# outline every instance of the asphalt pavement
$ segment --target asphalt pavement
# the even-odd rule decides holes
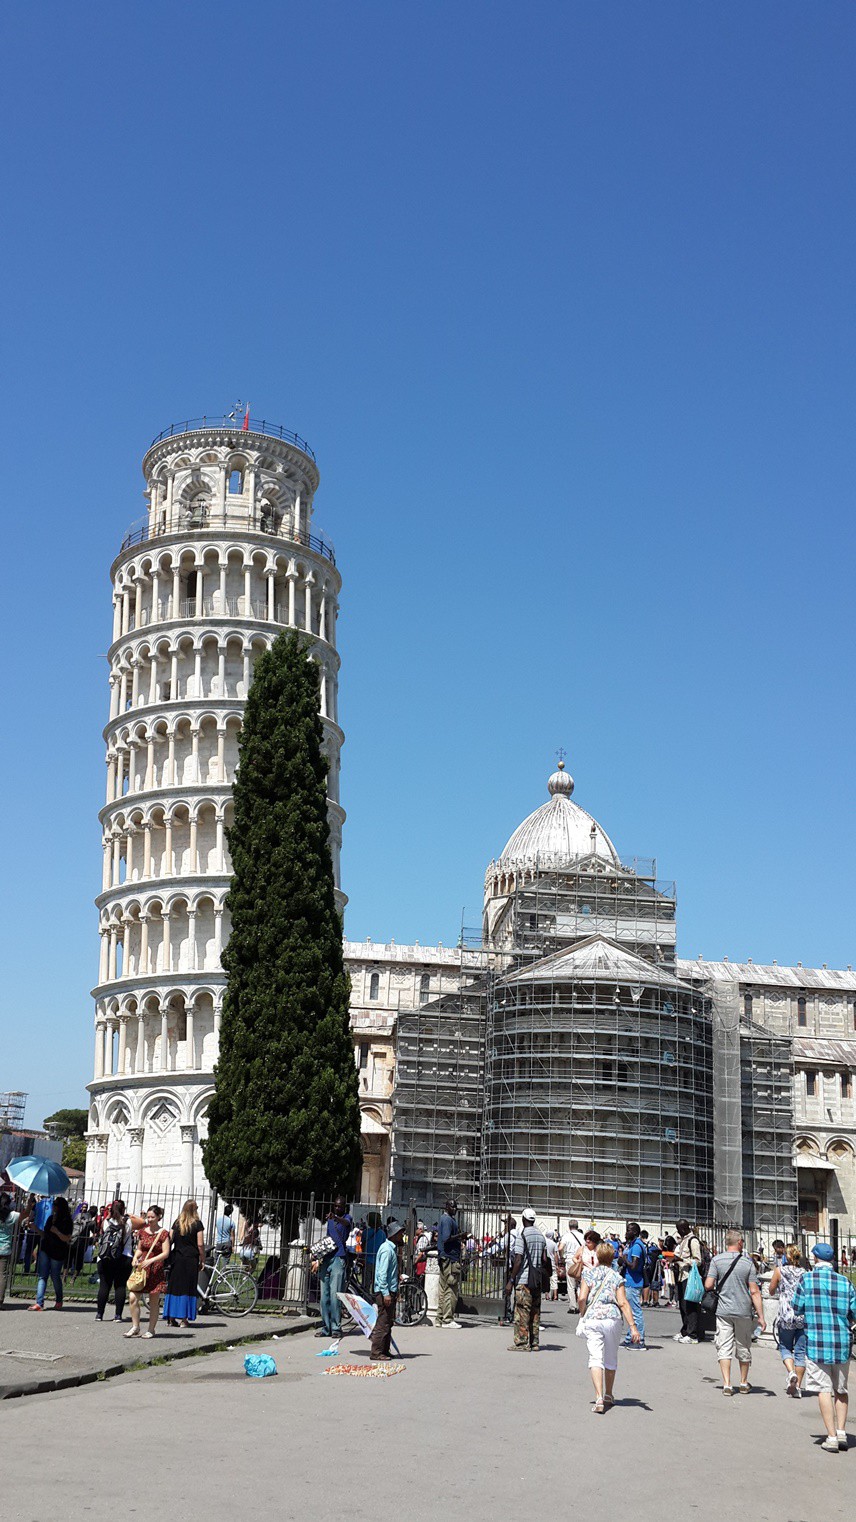
[[[192,1329],[171,1328],[161,1321],[154,1339],[126,1338],[123,1334],[131,1329],[127,1311],[122,1323],[115,1322],[112,1303],[103,1322],[96,1321],[94,1305],[67,1301],[61,1313],[47,1308],[43,1313],[29,1311],[25,1300],[7,1300],[0,1311],[0,1401],[26,1393],[110,1377],[138,1363],[185,1356],[243,1338],[291,1333],[310,1324],[306,1318],[295,1318],[268,1312],[230,1319],[220,1314],[200,1316]],[[147,1329],[144,1315],[140,1330]]]
[[[279,1370],[276,1378],[253,1380],[243,1374],[244,1348],[134,1372],[81,1388],[9,1402],[2,1407],[4,1517],[13,1522],[54,1522],[57,1513],[86,1522],[109,1522],[166,1507],[176,1514],[248,1513],[317,1522],[344,1515],[351,1522],[415,1513],[424,1522],[445,1522],[457,1513],[474,1522],[517,1514],[631,1515],[638,1522],[745,1514],[755,1522],[834,1522],[852,1514],[856,1488],[856,1438],[847,1454],[828,1455],[817,1446],[824,1435],[815,1399],[787,1399],[780,1360],[771,1346],[756,1349],[751,1394],[724,1399],[714,1349],[673,1343],[677,1320],[670,1310],[650,1313],[649,1352],[621,1352],[614,1410],[594,1416],[584,1346],[563,1306],[545,1305],[540,1354],[508,1353],[509,1329],[483,1321],[458,1331],[423,1327],[397,1331],[404,1370],[388,1380],[324,1376],[333,1361],[317,1356],[325,1345],[308,1332],[253,1346],[273,1355]],[[357,1334],[342,1340],[337,1361],[366,1366],[368,1344]]]

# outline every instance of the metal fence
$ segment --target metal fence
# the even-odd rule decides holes
[[[209,1255],[225,1241],[231,1258],[254,1278],[258,1292],[256,1311],[311,1315],[318,1307],[320,1294],[313,1252],[324,1237],[333,1202],[315,1194],[248,1200],[227,1214],[227,1202],[212,1193],[199,1193],[197,1201]],[[507,1208],[466,1207],[458,1212],[463,1244],[462,1309],[493,1315],[503,1309],[508,1271],[511,1222],[520,1227],[520,1210],[509,1215]],[[350,1263],[350,1284],[364,1295],[372,1294],[374,1256],[388,1220],[395,1217],[406,1226],[400,1264],[406,1276],[419,1276],[425,1255],[416,1248],[436,1240],[439,1207],[411,1200],[404,1204],[356,1202],[349,1207],[355,1226]],[[99,1281],[97,1254],[101,1223],[117,1193],[69,1196],[77,1228],[62,1269],[67,1299],[95,1302]],[[8,1291],[12,1297],[34,1297],[37,1280],[38,1231],[33,1227],[17,1234]],[[797,1244],[807,1259],[814,1242],[825,1239],[813,1233],[796,1235],[788,1225],[745,1231],[746,1250],[771,1263],[774,1240]],[[163,1224],[170,1229],[185,1201],[178,1190],[148,1190],[143,1193],[124,1191],[123,1198],[129,1215],[141,1225],[144,1211],[156,1205],[163,1211]],[[712,1253],[724,1246],[729,1223],[698,1224],[694,1229]],[[837,1265],[853,1272],[856,1236],[832,1236]],[[537,1222],[543,1231],[561,1234],[568,1226],[568,1217],[540,1212]],[[592,1226],[606,1236],[612,1224],[578,1216],[580,1232]],[[650,1240],[676,1234],[675,1227],[649,1227]],[[26,1198],[19,1200],[15,1208],[25,1207]]]

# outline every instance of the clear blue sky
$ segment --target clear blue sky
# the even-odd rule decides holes
[[[477,923],[484,865],[544,793],[557,746],[566,746],[577,793],[626,854],[652,855],[678,886],[682,953],[844,965],[854,960],[853,803],[854,7],[852,3],[586,4],[203,4],[71,7],[53,2],[3,11],[2,311],[4,591],[2,1087],[29,1089],[31,1124],[58,1105],[82,1103],[91,1068],[100,841],[111,561],[126,525],[142,512],[140,457],[153,434],[174,419],[229,409],[238,395],[312,441],[322,472],[315,522],[335,540],[344,580],[341,613],[344,851],[349,936],[454,942],[462,917]]]

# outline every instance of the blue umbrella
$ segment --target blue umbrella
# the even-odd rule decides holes
[[[29,1192],[44,1195],[62,1194],[70,1187],[70,1181],[67,1174],[61,1165],[50,1159],[35,1155],[28,1155],[12,1159],[7,1166],[6,1172],[11,1181],[18,1187]]]

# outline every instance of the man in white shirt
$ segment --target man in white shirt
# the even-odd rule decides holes
[[[569,1218],[568,1228],[559,1241],[559,1260],[565,1267],[567,1279],[568,1314],[578,1313],[578,1278],[571,1271],[571,1265],[583,1247],[583,1237],[577,1218]]]

